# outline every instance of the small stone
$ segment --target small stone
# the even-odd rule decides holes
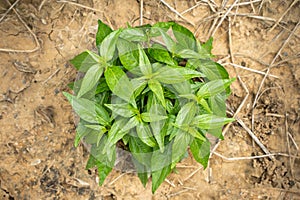
[[[41,160],[39,159],[35,159],[31,161],[30,165],[34,166],[40,164],[41,162]]]

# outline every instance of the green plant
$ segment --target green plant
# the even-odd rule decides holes
[[[206,137],[208,133],[222,139],[222,128],[225,123],[233,122],[233,118],[227,118],[225,101],[230,92],[229,86],[234,79],[230,79],[226,70],[219,64],[211,60],[212,38],[202,45],[187,28],[173,22],[160,22],[150,26],[130,27],[113,31],[110,27],[100,21],[96,38],[97,53],[90,51],[85,51],[70,61],[78,71],[84,73],[84,77],[76,81],[70,85],[76,96],[64,93],[75,111],[80,118],[76,131],[75,146],[78,146],[80,140],[84,138],[86,143],[91,144],[90,157],[86,168],[97,166],[101,185],[114,166],[116,155],[117,144],[122,143],[123,148],[131,153],[138,176],[145,187],[149,177],[152,177],[152,193],[156,190],[166,177],[184,157],[189,147],[196,161],[206,167],[210,154],[210,143]]]

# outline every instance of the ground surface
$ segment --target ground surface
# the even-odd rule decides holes
[[[209,167],[205,170],[191,158],[187,158],[178,165],[178,174],[172,173],[153,196],[149,184],[145,189],[134,174],[112,171],[102,187],[97,186],[97,172],[84,170],[88,153],[82,144],[75,150],[73,143],[75,125],[71,108],[61,92],[68,90],[67,83],[75,79],[76,72],[67,61],[85,49],[93,49],[97,20],[100,19],[114,28],[125,27],[127,22],[132,25],[140,25],[140,0],[80,0],[71,2],[50,0],[21,0],[6,14],[11,4],[6,0],[1,0],[0,5],[0,184],[0,199],[168,199],[300,199],[300,160],[299,156],[300,136],[300,30],[300,2],[296,0],[279,0],[227,1],[143,0],[143,23],[154,23],[158,21],[176,21],[194,31],[200,41],[204,41],[214,35],[214,52],[216,59],[226,67],[232,77],[239,77],[232,87],[232,95],[228,101],[228,109],[238,120],[225,129],[225,140],[220,143],[210,161]],[[266,155],[248,133],[252,132],[274,157],[255,158],[250,156]],[[181,17],[170,9],[163,2],[182,13]],[[240,157],[251,157],[247,160]]]

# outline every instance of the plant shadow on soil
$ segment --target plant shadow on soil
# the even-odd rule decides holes
[[[299,92],[300,76],[300,53],[299,1],[243,1],[226,1],[226,6],[219,0],[209,4],[204,1],[159,1],[143,0],[143,23],[152,23],[173,20],[191,29],[202,43],[214,33],[214,51],[216,61],[222,62],[232,77],[240,76],[240,80],[232,84],[232,94],[228,101],[228,111],[234,113],[241,105],[241,109],[237,116],[258,138],[261,143],[272,153],[281,153],[285,155],[275,155],[273,160],[268,157],[255,159],[237,160],[238,157],[264,155],[264,153],[252,139],[244,128],[238,122],[234,122],[226,132],[225,138],[216,149],[217,154],[227,157],[212,156],[209,167],[204,171],[198,163],[189,156],[177,166],[177,173],[172,173],[153,196],[149,184],[145,189],[134,174],[113,170],[101,188],[97,183],[97,174],[95,170],[84,170],[89,153],[83,145],[74,149],[73,142],[75,132],[74,117],[70,106],[61,93],[68,90],[67,84],[76,78],[76,72],[67,61],[86,49],[95,49],[94,41],[98,18],[116,28],[125,27],[127,22],[132,25],[139,25],[139,13],[140,1],[131,0],[127,1],[116,0],[112,1],[82,0],[77,2],[25,0],[17,3],[14,8],[24,22],[19,19],[13,9],[6,14],[10,6],[5,0],[0,2],[0,17],[4,17],[0,22],[0,65],[1,69],[0,98],[0,159],[0,199],[168,199],[300,199],[300,162],[299,158],[300,132],[299,120],[300,96]],[[268,66],[278,54],[272,66],[266,79],[258,94],[259,87],[263,80],[264,75],[247,69],[251,69],[266,73]],[[39,44],[37,52],[19,53],[15,50],[35,50],[36,44],[33,35]],[[183,17],[178,16],[162,2],[166,2],[170,6],[182,13]],[[242,103],[247,94],[242,84],[249,90],[248,98]],[[253,109],[255,96],[259,96]],[[189,7],[193,9],[183,14]],[[228,64],[233,63],[239,67]]]

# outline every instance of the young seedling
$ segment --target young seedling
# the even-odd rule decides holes
[[[156,191],[159,186],[184,157],[189,148],[196,161],[207,167],[210,151],[210,143],[206,136],[211,134],[223,140],[222,127],[235,119],[226,117],[226,108],[225,101],[230,93],[230,85],[234,79],[230,79],[226,70],[219,64],[211,60],[212,38],[202,45],[187,28],[173,22],[161,22],[151,25],[114,30],[99,20],[96,38],[97,52],[85,51],[71,60],[74,67],[80,72],[84,74],[83,78],[79,79],[70,85],[75,94],[64,93],[80,119],[76,129],[75,146],[78,146],[81,139],[91,145],[90,156],[86,168],[98,167],[99,183],[103,184],[104,180],[114,167],[117,155],[116,150],[121,145],[123,149],[130,152],[137,173],[144,187],[151,176],[152,179],[152,193]]]

